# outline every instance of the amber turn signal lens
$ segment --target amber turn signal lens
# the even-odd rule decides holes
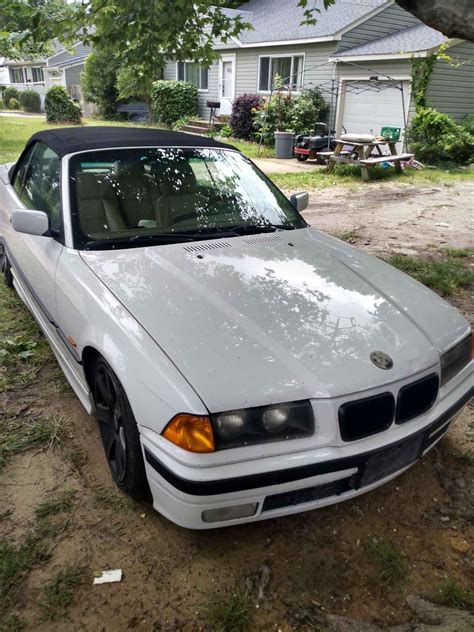
[[[216,451],[211,423],[209,417],[180,414],[173,418],[166,427],[162,434],[168,440],[186,450],[198,453],[208,453]]]

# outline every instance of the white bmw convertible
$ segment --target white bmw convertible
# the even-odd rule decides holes
[[[34,134],[16,164],[0,166],[0,228],[2,267],[6,282],[14,287],[38,321],[75,393],[88,411],[97,415],[106,458],[117,486],[135,497],[151,493],[155,509],[177,524],[194,529],[218,527],[305,511],[349,499],[383,484],[408,469],[439,441],[474,392],[471,328],[462,316],[434,293],[388,265],[308,226],[300,214],[308,202],[306,193],[287,199],[250,161],[232,147],[206,138],[155,130],[103,127],[58,129]]]

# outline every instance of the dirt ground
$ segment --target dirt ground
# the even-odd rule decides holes
[[[372,252],[394,252],[402,254],[415,254],[434,248],[474,248],[474,180],[423,187],[400,183],[385,183],[369,182],[355,189],[341,187],[329,188],[311,195],[309,208],[305,213],[306,220],[322,231],[341,234],[355,230],[356,244]]]
[[[117,492],[111,480],[103,454],[96,423],[83,410],[51,358],[31,384],[0,394],[0,411],[24,415],[45,414],[62,419],[67,429],[59,444],[48,449],[28,451],[11,457],[1,472],[0,536],[4,542],[20,544],[35,526],[35,509],[42,502],[70,490],[73,503],[62,526],[47,542],[49,558],[24,575],[22,588],[8,612],[19,616],[27,630],[115,632],[119,630],[174,631],[210,630],[204,608],[216,592],[225,595],[244,590],[250,595],[251,620],[246,629],[288,632],[299,630],[332,630],[319,622],[326,612],[352,619],[345,630],[387,630],[393,626],[410,623],[404,630],[415,630],[417,618],[408,595],[417,595],[436,603],[439,585],[447,576],[467,591],[474,585],[474,520],[473,460],[464,456],[472,451],[474,438],[474,401],[470,403],[443,441],[422,461],[396,480],[369,494],[335,506],[290,517],[216,531],[192,532],[175,526],[152,510],[150,505],[132,503]],[[347,189],[328,190],[313,196],[307,219],[319,228],[333,233],[365,226],[357,244],[371,251],[474,246],[474,185],[465,183],[452,187],[420,188],[376,184],[348,195]],[[54,621],[43,621],[38,603],[45,581],[69,563],[84,570],[84,576],[66,613]],[[370,551],[374,542],[390,543],[400,552],[407,566],[402,579],[393,586],[380,577],[381,567]],[[124,570],[122,583],[93,587],[93,572],[109,568]],[[474,295],[464,292],[452,300],[474,324]],[[366,621],[380,627],[359,628],[355,621]],[[448,630],[439,618],[440,627],[422,628]],[[436,222],[447,222],[451,227],[437,227]],[[470,629],[456,626],[450,630]]]

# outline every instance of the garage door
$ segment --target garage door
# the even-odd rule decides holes
[[[403,109],[400,89],[388,87],[378,92],[368,90],[357,93],[350,91],[352,87],[369,88],[370,82],[361,81],[356,84],[343,82],[343,86],[348,86],[341,96],[343,110],[342,115],[342,123],[348,133],[379,134],[382,127],[387,126],[404,128]],[[406,107],[408,106],[408,94],[409,82],[404,82],[404,92]],[[384,84],[381,80],[378,84]]]

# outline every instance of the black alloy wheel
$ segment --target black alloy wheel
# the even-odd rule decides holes
[[[99,357],[96,364],[94,376],[94,397],[96,410],[104,451],[114,480],[120,489],[137,499],[142,499],[150,494],[147,481],[141,448],[138,428],[124,390],[114,372],[103,358]]]

